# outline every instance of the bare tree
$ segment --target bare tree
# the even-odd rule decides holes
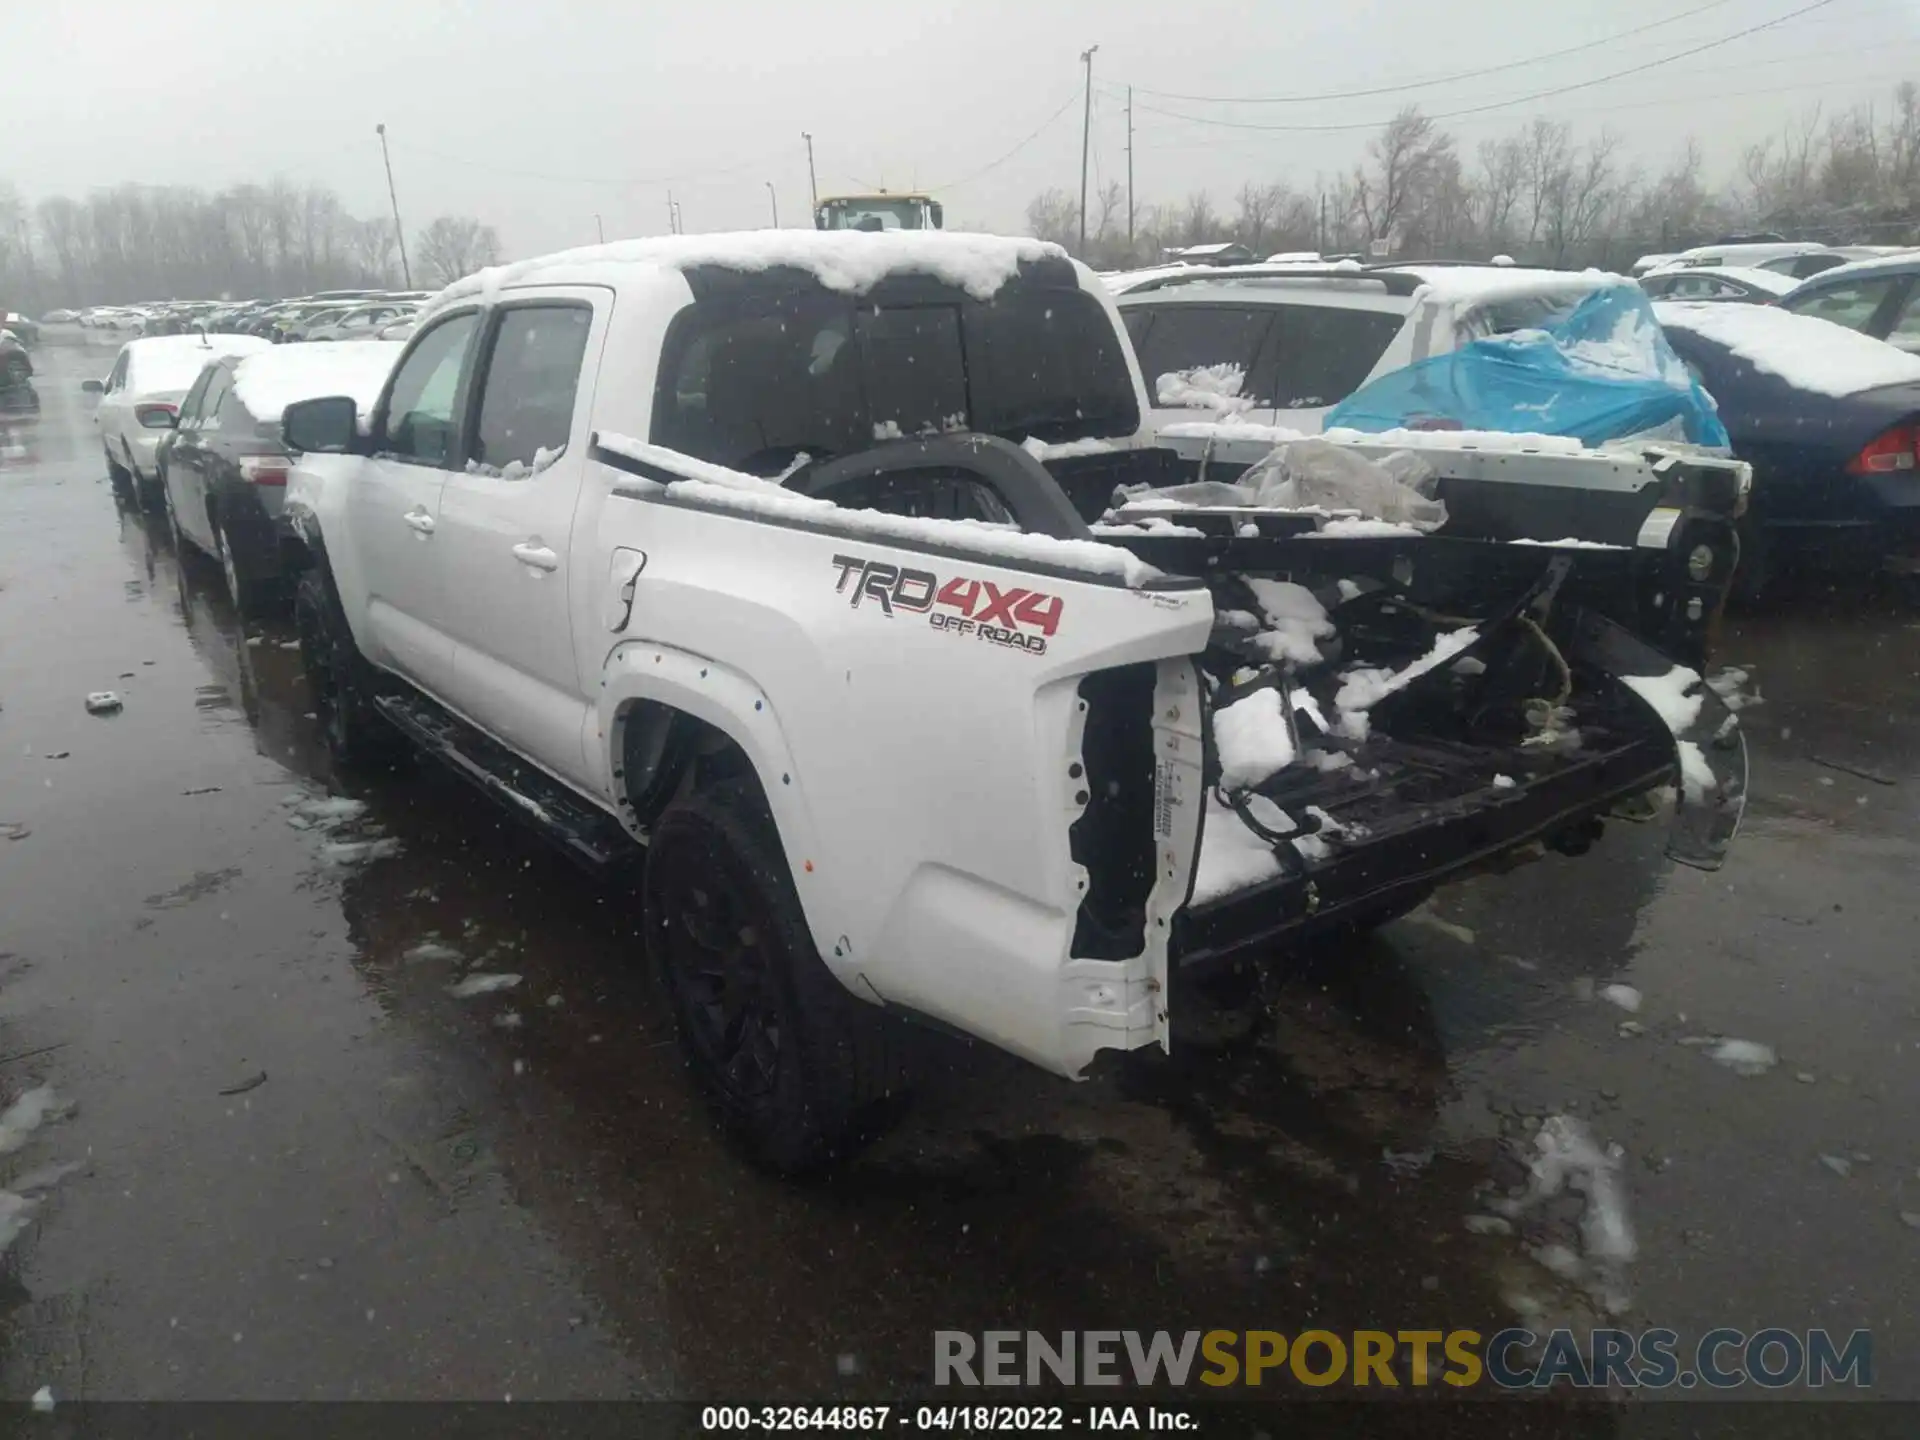
[[[1442,162],[1453,158],[1453,140],[1415,107],[1407,107],[1394,117],[1368,147],[1368,162],[1356,167],[1353,174],[1355,198],[1369,240],[1393,237],[1397,227],[1430,198]]]
[[[1079,213],[1078,204],[1065,190],[1055,187],[1034,198],[1027,206],[1027,220],[1030,234],[1071,248],[1077,240]]]
[[[1526,147],[1517,136],[1482,142],[1478,149],[1478,175],[1474,193],[1475,222],[1484,245],[1495,252],[1508,248],[1511,243],[1514,214],[1527,173]]]
[[[422,272],[442,284],[447,284],[479,269],[498,262],[501,250],[497,234],[492,228],[471,217],[441,216],[432,221],[416,238],[415,248]]]

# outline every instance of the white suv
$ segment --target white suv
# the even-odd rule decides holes
[[[1481,337],[1541,324],[1619,277],[1598,271],[1570,272],[1499,266],[1438,265],[1310,270],[1290,265],[1173,271],[1129,290],[1116,299],[1155,405],[1150,415],[1155,426],[1223,418],[1317,433],[1327,411],[1372,379]]]

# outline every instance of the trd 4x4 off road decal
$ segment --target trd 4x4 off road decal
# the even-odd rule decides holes
[[[1001,587],[994,582],[956,575],[943,581],[933,572],[836,554],[832,561],[838,572],[835,593],[848,594],[853,609],[869,600],[890,618],[901,612],[927,616],[932,628],[1037,655],[1045,653],[1047,640],[1057,632],[1064,604],[1061,597],[1016,586]]]

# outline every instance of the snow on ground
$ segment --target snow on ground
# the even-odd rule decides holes
[[[1676,737],[1688,729],[1697,721],[1704,702],[1704,693],[1694,693],[1701,682],[1699,672],[1678,664],[1662,676],[1620,676],[1621,680],[1652,706]]]
[[[1709,1058],[1745,1076],[1756,1076],[1772,1068],[1777,1062],[1777,1054],[1771,1047],[1762,1043],[1739,1039],[1723,1039],[1707,1052]]]
[[[1526,1193],[1507,1207],[1520,1215],[1570,1190],[1585,1197],[1579,1225],[1583,1264],[1567,1263],[1571,1257],[1557,1257],[1546,1266],[1564,1279],[1588,1275],[1590,1292],[1608,1311],[1619,1312],[1628,1302],[1624,1281],[1624,1267],[1638,1256],[1638,1247],[1621,1176],[1623,1153],[1617,1145],[1602,1149],[1579,1119],[1565,1115],[1548,1116],[1535,1138]]]
[[[401,846],[398,840],[389,837],[348,841],[330,841],[321,847],[321,858],[331,865],[344,866],[391,857],[399,853]]]
[[[1635,987],[1621,983],[1614,983],[1600,987],[1597,993],[1600,998],[1630,1013],[1637,1013],[1642,1005],[1642,993]]]
[[[51,1086],[42,1085],[22,1093],[0,1116],[0,1155],[10,1154],[20,1149],[44,1123],[62,1118],[68,1108]]]
[[[1568,537],[1553,540],[1517,539],[1506,543],[1522,546],[1599,550],[1625,550],[1631,547]]]
[[[477,973],[468,976],[448,987],[448,994],[457,999],[466,999],[510,989],[521,983],[522,976],[516,973]]]
[[[1344,713],[1368,710],[1385,697],[1402,689],[1414,680],[1445,663],[1474,643],[1479,633],[1476,627],[1464,627],[1439,634],[1426,655],[1399,670],[1371,667],[1360,667],[1348,672],[1335,698],[1336,709]]]
[[[354,398],[359,415],[369,414],[404,345],[400,342],[348,341],[283,345],[261,354],[248,356],[235,368],[234,387],[245,408],[264,424],[278,422],[287,406],[302,400],[345,395]]]
[[[962,289],[980,301],[990,299],[1024,262],[1066,258],[1063,248],[1040,240],[933,231],[827,232],[788,229],[630,240],[574,249],[484,270],[454,282],[428,303],[423,316],[455,301],[476,296],[492,297],[507,286],[541,283],[559,273],[654,268],[679,271],[706,266],[752,273],[774,268],[794,268],[811,272],[826,288],[846,293],[864,293],[891,273],[925,274]]]
[[[1085,540],[1062,540],[977,521],[895,516],[876,511],[842,508],[825,499],[797,495],[770,481],[699,460],[622,435],[602,432],[598,443],[608,451],[689,477],[666,484],[665,488],[716,507],[771,519],[829,521],[837,527],[859,531],[875,540],[934,543],[965,550],[989,560],[996,557],[1041,561],[1073,569],[1118,577],[1134,587],[1160,577],[1162,573],[1120,546]]]
[[[1279,688],[1267,685],[1214,712],[1212,719],[1215,741],[1221,769],[1221,784],[1232,791],[1254,788],[1291,763],[1296,755],[1284,710],[1284,698]]]
[[[1920,382],[1920,357],[1826,320],[1770,306],[1701,302],[1691,303],[1659,301],[1653,309],[1664,327],[1683,330],[1723,347],[1761,371],[1778,376],[1795,389],[1839,398],[1882,386]]]
[[[1222,414],[1236,414],[1251,408],[1255,400],[1240,393],[1245,380],[1244,368],[1231,362],[1160,374],[1156,381],[1156,401],[1159,406],[1214,410]]]

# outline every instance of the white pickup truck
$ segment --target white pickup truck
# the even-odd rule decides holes
[[[845,1153],[890,1110],[904,1083],[899,1016],[938,1022],[1075,1077],[1102,1051],[1166,1045],[1185,987],[1229,959],[1400,914],[1445,880],[1542,842],[1578,854],[1616,804],[1680,780],[1671,850],[1688,863],[1716,866],[1742,813],[1746,755],[1732,715],[1692,671],[1731,572],[1745,467],[1683,456],[1589,493],[1575,464],[1533,481],[1525,460],[1439,483],[1455,518],[1436,533],[1282,510],[1187,505],[1170,521],[1151,491],[1184,477],[1143,428],[1146,398],[1118,316],[1093,274],[1044,243],[959,235],[772,232],[622,243],[516,264],[453,285],[429,307],[367,423],[345,396],[289,406],[284,439],[300,456],[287,495],[301,645],[327,738],[344,760],[374,760],[402,737],[432,752],[593,867],[644,859],[645,927],[699,1082],[760,1160],[790,1170]],[[1513,544],[1576,535],[1591,510],[1628,536],[1623,544]]]

